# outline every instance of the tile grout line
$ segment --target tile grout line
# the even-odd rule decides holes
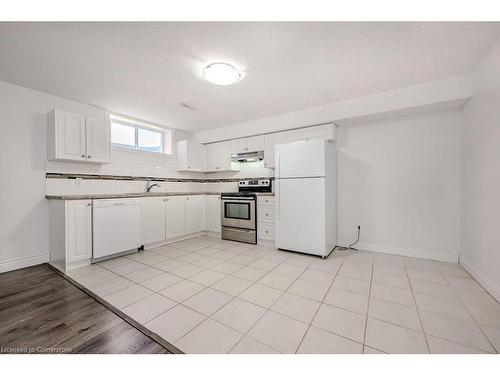
[[[308,325],[308,326],[301,339],[295,351],[295,355],[300,348],[302,344],[305,337],[309,331],[312,324],[312,323],[316,317],[326,297],[332,288],[332,286],[343,265],[345,259],[342,259],[342,261],[333,278],[328,288],[328,289],[322,299],[311,320]],[[332,252],[334,251],[333,249]]]
[[[469,310],[465,304],[456,292],[455,288],[450,284],[449,284],[453,292],[462,305],[465,309],[469,315],[489,344],[492,349],[493,349],[494,353],[498,354],[499,353],[486,334],[481,326],[476,320]],[[445,273],[444,275],[439,269],[439,271],[448,283],[450,282],[446,279]],[[479,284],[483,290],[487,293],[487,291]],[[460,345],[468,346],[469,345],[461,344],[460,342]],[[473,349],[477,349],[479,348],[475,348]]]
[[[257,325],[267,312],[271,311],[271,308],[286,292],[300,277],[307,269],[309,269],[310,263],[300,275],[296,277],[292,283],[287,289],[283,290],[267,285],[263,284],[259,284],[260,285],[268,287],[282,292],[280,296],[274,303],[269,306],[259,319],[252,325],[241,339],[230,349],[229,353],[240,343],[243,338],[248,336],[249,338],[258,342],[268,347],[281,353],[282,352],[252,337],[249,337],[247,334]],[[247,289],[256,284],[258,284],[258,282],[260,280],[279,266],[285,263],[285,261],[291,258],[291,256],[286,256],[288,257],[284,259],[278,264],[270,270],[264,275],[258,279],[250,286]],[[290,317],[280,313],[273,311],[271,312],[276,313],[285,317],[290,318]],[[286,276],[290,275],[286,275],[278,273],[279,275]],[[292,264],[289,265],[299,267]],[[252,303],[252,302],[245,300],[247,302]],[[243,293],[241,291],[240,295]],[[262,307],[262,306],[256,305]]]
[[[271,308],[265,308],[252,302],[242,299],[243,300],[265,309],[265,311],[250,327],[240,340],[238,340],[228,352],[228,354],[243,340],[252,329],[262,318],[269,310]],[[286,261],[289,257],[288,257],[284,259],[274,267],[272,268],[265,274],[255,281],[253,283],[240,293],[237,295],[239,296],[251,287],[255,285],[260,280],[265,276],[271,272]],[[248,337],[274,350],[276,350],[281,353],[280,351],[251,337]],[[258,259],[263,259],[262,257]],[[261,285],[263,284],[258,284]]]
[[[258,279],[259,280],[270,272],[269,270],[267,273],[263,275],[246,288],[236,296],[233,296],[226,293],[222,292],[221,293],[231,296],[232,298],[220,307],[210,315],[208,316],[191,308],[190,309],[207,317],[205,319],[198,324],[187,332],[181,337],[177,340],[175,341],[176,343],[204,322],[209,319],[221,309],[235,299],[240,295],[246,290],[252,286],[257,283]],[[242,333],[235,329],[225,324],[214,319],[211,319],[218,323],[223,325],[230,329],[235,331],[239,333]],[[231,349],[232,351],[236,345],[245,337],[246,337],[246,332],[238,342],[232,347],[230,349],[226,354],[230,353]],[[225,278],[231,276],[235,273],[239,271],[238,269],[237,271],[235,271],[231,274],[226,276]],[[178,304],[182,304],[184,307],[189,308],[188,306],[183,305],[183,302]],[[279,264],[273,268],[273,269],[279,266]],[[267,311],[266,309],[266,312],[261,316],[264,316]],[[201,293],[201,290],[200,292],[195,294],[195,295]],[[249,332],[253,326],[247,331]],[[204,290],[209,288],[210,287],[206,287]],[[244,300],[247,302],[250,303],[252,302]],[[242,268],[246,267],[244,264]],[[194,295],[188,298],[188,299],[194,296]],[[283,263],[286,259],[281,262]],[[252,303],[253,304],[257,306],[256,304]],[[256,258],[259,259],[261,258]],[[235,277],[237,276],[232,276]],[[249,281],[251,280],[246,280]]]
[[[372,290],[373,281],[374,267],[375,260],[373,260],[372,264],[370,282],[368,298],[367,306],[366,311],[365,327],[364,328],[363,342],[362,353],[365,354],[366,338],[367,327],[368,321],[368,315],[370,307],[370,305]]]
[[[411,284],[410,278],[408,274],[408,271],[406,266],[404,266],[405,271],[408,282],[410,289],[417,313],[424,338],[426,343],[427,349],[429,354],[431,354],[430,346],[429,345],[425,330],[424,329],[420,313],[416,300],[414,293],[413,288]]]
[[[265,313],[251,326],[247,332],[248,333],[256,326],[269,311],[271,311],[272,306],[282,297],[288,288],[284,290],[278,289],[279,288],[274,288],[264,284],[258,284],[265,286],[278,290],[283,293],[278,298],[278,299],[267,308],[266,309]],[[274,269],[285,262],[286,260],[290,258],[290,257],[285,258],[280,264],[273,268]],[[293,281],[295,282],[308,268],[307,266],[306,269]],[[261,281],[261,279],[268,274],[266,274],[257,280],[254,284],[257,284],[260,279]],[[256,339],[252,337],[250,337],[250,338],[263,344],[263,343]],[[281,351],[275,348],[271,347],[272,349],[276,350],[281,353],[283,353]],[[283,314],[279,314],[288,318],[291,318]],[[270,347],[269,345],[265,344],[265,345]],[[292,284],[290,286],[294,284],[292,282]],[[234,349],[234,347],[230,349]],[[277,312],[272,311],[275,313]],[[244,335],[247,336],[247,334]],[[268,272],[269,273],[272,271]]]

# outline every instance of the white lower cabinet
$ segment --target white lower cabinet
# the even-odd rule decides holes
[[[274,196],[257,196],[257,203],[258,223],[257,227],[258,241],[274,242],[275,238],[275,219],[274,215],[275,209],[275,205]]]
[[[166,241],[205,230],[213,232],[221,232],[220,195],[185,195],[181,196],[153,197],[140,197],[140,220],[133,226],[140,229],[140,245],[160,244]],[[59,200],[55,199],[49,201],[50,213],[50,263],[64,272],[68,270],[89,264],[93,256],[92,200]],[[139,198],[123,198],[122,201],[132,200],[139,200]],[[98,229],[95,234],[99,237]],[[99,200],[100,204],[105,200]]]
[[[166,198],[165,205],[165,216],[166,240],[181,236],[186,235],[186,196],[171,196]]]
[[[166,240],[166,210],[165,206],[166,202],[166,197],[147,197],[141,199],[141,240],[143,245],[147,245],[152,243],[164,241]]]
[[[262,223],[258,224],[258,240],[273,241],[273,243],[275,239],[275,235],[274,224],[267,224]]]
[[[190,234],[198,232],[203,230],[203,226],[202,203],[203,196],[198,195],[185,196],[186,202],[186,234]]]
[[[50,263],[56,267],[64,271],[89,263],[92,256],[92,213],[91,200],[51,200],[50,205],[49,219],[50,223]]]
[[[206,203],[206,230],[208,231],[220,233],[221,231],[221,204],[220,195],[205,195]]]
[[[92,231],[91,208],[91,200],[79,200],[77,201],[66,201],[66,233],[67,255],[67,262],[72,263],[90,259],[92,255]]]

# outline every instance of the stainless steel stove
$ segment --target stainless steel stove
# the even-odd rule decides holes
[[[257,215],[256,192],[272,192],[271,179],[249,179],[247,180],[240,180],[238,184],[238,192],[226,193],[222,193],[221,198],[221,214],[222,238],[235,241],[256,244],[257,242]]]

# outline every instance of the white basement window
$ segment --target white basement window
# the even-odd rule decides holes
[[[152,125],[125,117],[111,114],[110,116],[111,128],[111,141],[113,146],[126,149],[154,153],[172,154],[172,130],[170,129]]]

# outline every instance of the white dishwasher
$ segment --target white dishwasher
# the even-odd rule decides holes
[[[93,258],[97,259],[130,250],[136,249],[141,246],[140,224],[141,216],[141,207],[139,198],[127,198],[123,199],[99,199],[93,200]]]

